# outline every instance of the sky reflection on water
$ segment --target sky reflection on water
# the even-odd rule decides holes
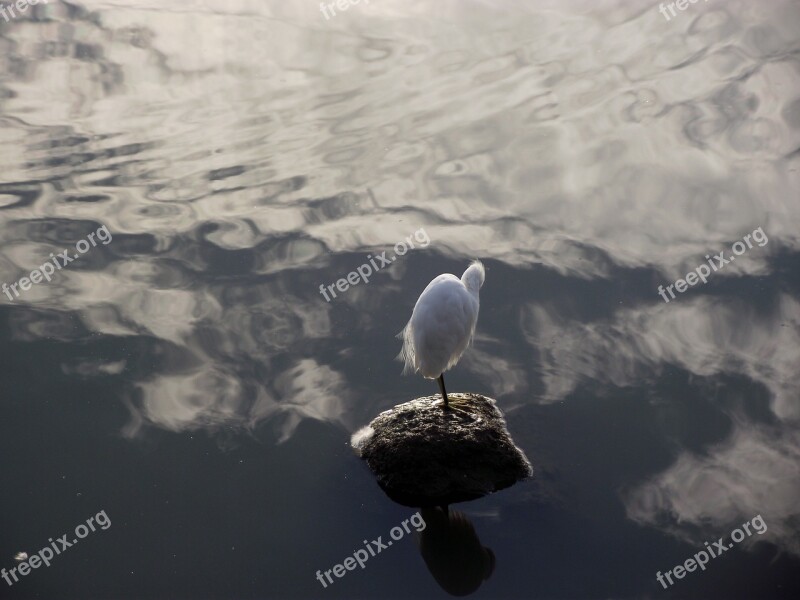
[[[2,566],[12,566],[12,557],[104,508],[115,522],[109,532],[10,589],[11,597],[445,597],[411,543],[323,591],[312,575],[408,515],[385,499],[347,445],[349,435],[383,409],[436,389],[431,381],[400,376],[398,333],[426,283],[441,272],[461,273],[473,257],[488,267],[475,343],[449,377],[453,391],[474,391],[497,397],[515,440],[534,462],[535,479],[458,508],[496,557],[496,567],[474,597],[792,597],[797,594],[800,521],[800,204],[800,6],[790,0],[697,2],[668,23],[650,1],[555,2],[375,0],[325,20],[315,2],[84,0],[75,4],[49,2],[0,28],[0,282],[11,284],[104,224],[114,237],[13,301],[0,294],[0,374],[4,399],[0,446],[8,464],[4,477]],[[664,593],[654,577],[759,513],[769,529]],[[666,305],[656,292],[760,226],[769,239]],[[318,290],[423,227],[431,241],[327,303]]]

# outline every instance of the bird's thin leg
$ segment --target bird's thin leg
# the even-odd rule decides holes
[[[437,379],[443,399],[443,408],[449,411],[453,410],[464,414],[468,416],[471,420],[475,421],[476,417],[472,415],[468,412],[462,409],[455,406],[450,405],[446,391],[443,378],[443,373]]]
[[[449,408],[449,404],[443,378],[443,372],[437,379],[439,385],[440,391],[442,395],[445,408]]]

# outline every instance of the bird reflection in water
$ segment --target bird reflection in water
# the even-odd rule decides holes
[[[494,571],[495,557],[490,549],[482,546],[473,526],[464,514],[456,511],[451,511],[445,508],[420,508],[426,527],[420,538],[420,551],[429,570],[442,589],[454,596],[464,596],[474,593],[480,586],[483,581],[488,579]]]

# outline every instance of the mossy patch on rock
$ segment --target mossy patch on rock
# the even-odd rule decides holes
[[[408,506],[433,506],[474,499],[510,486],[532,474],[531,465],[521,450],[515,446],[507,430],[505,421],[494,400],[477,394],[448,394],[451,409],[444,409],[439,395],[420,398],[399,405],[378,415],[369,425],[352,435],[352,445],[376,476],[379,484],[393,500]]]

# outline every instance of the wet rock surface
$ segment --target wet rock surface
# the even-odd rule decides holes
[[[477,394],[448,394],[452,409],[444,410],[440,395],[425,397],[401,404],[380,414],[370,424],[352,435],[352,445],[376,476],[379,484],[393,500],[409,506],[433,506],[474,499],[510,486],[532,474],[531,465],[522,451],[516,447],[507,430],[505,421],[494,400]]]

